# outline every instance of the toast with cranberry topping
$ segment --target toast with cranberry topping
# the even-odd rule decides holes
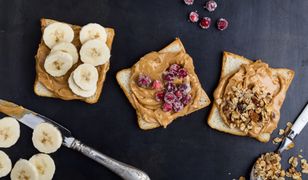
[[[231,75],[237,72],[243,64],[249,64],[253,63],[253,61],[241,56],[228,52],[224,52],[223,54],[222,67],[220,80],[227,76]],[[219,109],[218,109],[216,104],[214,102],[207,121],[210,127],[219,131],[235,135],[242,136],[248,136],[244,132],[236,128],[231,128],[227,125],[225,123],[221,117],[220,114]],[[273,72],[278,74],[282,76],[286,79],[286,92],[294,77],[294,71],[290,70],[291,69],[276,68],[272,68]],[[260,133],[262,134],[255,138],[261,142],[268,142],[270,139],[271,134],[269,133]]]

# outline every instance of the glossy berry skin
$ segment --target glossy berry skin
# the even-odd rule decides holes
[[[162,82],[158,80],[154,80],[152,84],[152,89],[156,89],[156,90],[164,88],[163,87]]]
[[[168,103],[164,103],[162,106],[162,110],[165,112],[170,112],[173,108],[172,104]]]
[[[202,29],[208,29],[210,27],[211,23],[211,18],[207,17],[204,17],[200,20],[199,25]]]
[[[229,24],[227,20],[223,18],[219,18],[221,19],[218,19],[217,24],[217,28],[222,31],[226,29],[227,29],[227,28]]]
[[[207,1],[204,7],[206,9],[210,12],[216,11],[214,10],[217,8],[217,4],[214,0],[210,0],[208,1]]]
[[[140,74],[137,81],[138,86],[144,88],[148,88],[150,85],[152,81],[150,77],[142,74]]]
[[[155,100],[159,102],[163,101],[165,95],[164,91],[160,91],[156,93],[155,96]]]
[[[196,11],[192,11],[191,13],[190,11],[189,18],[190,22],[195,23],[199,21],[199,15]]]

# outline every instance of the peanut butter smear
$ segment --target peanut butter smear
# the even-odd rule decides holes
[[[183,116],[189,112],[196,110],[199,106],[199,101],[202,94],[202,88],[197,77],[195,73],[192,59],[189,55],[184,52],[170,53],[172,52],[165,53],[155,52],[151,52],[142,58],[132,67],[131,76],[129,84],[131,90],[133,102],[138,112],[142,119],[150,123],[159,123],[160,125],[165,127],[178,117]],[[178,112],[164,112],[161,107],[162,103],[155,100],[155,93],[158,91],[151,89],[146,89],[138,86],[136,80],[140,74],[147,75],[153,79],[163,81],[163,74],[168,68],[171,64],[178,64],[185,68],[188,72],[188,75],[185,79],[185,81],[190,83],[191,87],[191,91],[190,93],[192,97],[191,101],[184,108]]]
[[[6,114],[6,115],[18,118],[23,116],[25,112],[25,109],[21,106],[19,106],[13,103],[7,101],[1,100],[0,101],[0,112]]]
[[[268,64],[264,63],[260,60],[253,63],[242,65],[238,72],[225,77],[221,80],[217,88],[214,93],[215,102],[219,109],[219,112],[224,122],[231,128],[237,128],[252,137],[257,137],[262,133],[272,133],[274,129],[276,129],[280,116],[280,108],[283,102],[287,90],[286,79],[277,73],[275,73],[273,69],[269,68]]]

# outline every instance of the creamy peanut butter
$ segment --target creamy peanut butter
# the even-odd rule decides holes
[[[57,97],[65,100],[80,99],[85,99],[73,93],[70,89],[68,85],[68,79],[72,71],[76,69],[81,62],[80,59],[64,76],[58,77],[54,77],[50,75],[45,71],[44,66],[44,62],[50,51],[50,49],[46,46],[42,40],[39,47],[36,57],[36,69],[38,81],[40,82]],[[106,73],[109,69],[110,63],[107,63],[96,67],[98,71],[99,76],[97,84],[97,90],[95,96],[100,94],[106,75]],[[74,31],[74,38],[72,42],[76,47],[79,53],[81,45],[79,38],[79,33],[82,27],[74,25],[70,25]],[[106,43],[111,51],[112,40],[113,42],[114,30],[107,28],[105,28],[108,35]],[[44,29],[50,24],[42,24],[42,33]]]
[[[240,125],[240,129],[244,132],[253,137],[257,137],[262,133],[272,133],[274,129],[276,129],[280,116],[280,108],[284,100],[287,89],[286,79],[277,73],[272,69],[267,64],[259,60],[253,63],[242,65],[238,72],[225,77],[221,80],[217,88],[214,93],[215,102],[219,109],[220,114],[225,123],[230,126],[237,123],[243,124],[243,129]]]
[[[19,106],[15,104],[10,102],[4,101],[1,100],[0,103],[0,112],[5,114],[9,116],[16,117],[22,117],[24,115],[25,111],[25,109],[21,106]]]
[[[150,123],[159,123],[160,125],[165,127],[178,117],[183,116],[189,112],[191,112],[199,107],[198,101],[199,101],[202,94],[202,88],[197,77],[195,73],[192,59],[189,55],[184,52],[173,53],[169,52],[170,53],[151,52],[142,58],[132,67],[131,76],[129,84],[132,92],[132,96],[133,102],[140,116],[146,121]],[[185,68],[188,72],[186,79],[190,84],[192,89],[190,93],[192,97],[192,99],[181,111],[177,112],[164,112],[161,107],[162,103],[155,100],[155,93],[158,91],[151,89],[146,89],[138,86],[136,82],[137,78],[141,74],[147,75],[153,79],[162,81],[163,73],[171,64],[178,64]]]

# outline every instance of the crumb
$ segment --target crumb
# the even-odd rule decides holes
[[[247,179],[243,176],[241,176],[240,175],[239,180],[245,180]]]

